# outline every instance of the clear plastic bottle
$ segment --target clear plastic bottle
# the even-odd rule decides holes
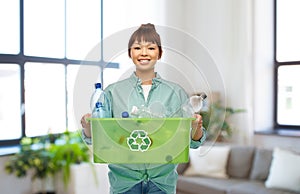
[[[101,83],[96,83],[95,86],[95,90],[91,96],[90,105],[92,113],[93,118],[94,116],[98,118],[110,118],[111,116],[111,104],[109,99],[106,94],[102,89],[101,87]]]
[[[203,103],[204,101],[207,97],[207,95],[203,92],[202,91],[199,95],[195,95],[190,97],[190,103],[192,107],[194,112],[196,113],[200,112],[203,106]]]
[[[152,117],[149,108],[144,105],[142,105],[139,107],[133,106],[131,111],[131,115],[136,118],[150,118]]]
[[[103,91],[101,87],[102,87],[101,84],[102,83],[95,83],[95,89],[91,97],[90,102],[90,106],[92,113],[94,110],[95,106]]]
[[[203,106],[203,102],[207,97],[207,95],[203,92],[198,95],[195,95],[191,96],[185,104],[183,104],[182,108],[184,116],[185,117],[191,117],[193,114],[198,113],[200,112]]]
[[[105,118],[106,116],[106,111],[105,111],[101,102],[96,102],[95,105],[94,111],[92,113],[92,117],[95,118]]]

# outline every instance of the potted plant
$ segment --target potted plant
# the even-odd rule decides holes
[[[54,164],[52,160],[53,156],[53,153],[49,152],[46,147],[46,143],[44,142],[45,138],[32,138],[24,137],[20,143],[21,147],[20,152],[10,157],[10,159],[5,165],[5,169],[7,173],[16,175],[18,177],[24,177],[30,174],[34,185],[38,179],[39,180],[39,184],[41,188],[37,189],[33,186],[33,192],[49,193],[54,191],[54,187],[50,177],[55,173],[56,169]]]
[[[83,141],[79,134],[80,133],[75,133],[65,132],[62,136],[62,137],[57,140],[55,144],[52,144],[52,145],[49,149],[50,152],[53,153],[52,161],[54,165],[56,168],[56,172],[61,170],[63,177],[63,181],[66,187],[68,183],[70,178],[70,169],[72,164],[79,164],[83,162],[89,162],[90,159],[89,150],[85,143]]]
[[[80,135],[76,132],[71,133],[67,131],[65,133],[56,135],[50,134],[44,137],[36,137],[32,138],[26,137],[22,139],[20,143],[21,147],[20,152],[13,155],[5,165],[5,169],[7,173],[16,175],[18,177],[24,177],[30,174],[34,184],[35,180],[44,180],[39,184],[43,186],[40,191],[33,189],[33,193],[54,193],[54,187],[53,176],[58,172],[62,172],[63,176],[63,181],[66,187],[68,183],[70,176],[70,166],[73,164],[78,164],[82,162],[89,162],[90,158],[88,148],[81,139]],[[52,179],[53,188],[48,188],[45,182],[48,178]]]
[[[220,100],[210,104],[206,110],[200,112],[201,115],[203,120],[203,127],[207,129],[207,139],[210,140],[223,141],[231,137],[234,129],[233,128],[229,122],[228,119],[230,117],[234,114],[243,112],[246,110],[242,109],[236,109],[229,107],[223,106]]]

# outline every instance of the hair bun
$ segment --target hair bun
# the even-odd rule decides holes
[[[139,27],[146,29],[151,29],[155,30],[155,28],[154,24],[148,23],[147,24],[143,24]]]

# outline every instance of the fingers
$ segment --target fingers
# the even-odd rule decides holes
[[[194,114],[194,118],[195,118],[197,119],[193,121],[193,128],[196,129],[201,129],[202,127],[203,122],[202,117],[202,116],[198,114]]]
[[[85,114],[81,119],[81,124],[83,128],[85,128],[89,127],[89,121],[86,121],[88,120],[86,119],[91,117],[91,114],[89,113]]]
[[[198,114],[194,114],[194,118],[195,118],[197,119],[193,120],[192,125],[192,139],[196,141],[200,140],[203,135],[202,130],[202,116]]]

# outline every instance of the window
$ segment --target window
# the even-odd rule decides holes
[[[74,116],[73,101],[73,91],[77,73],[80,66],[85,66],[90,72],[101,71],[102,56],[98,54],[88,60],[84,60],[87,55],[101,40],[101,29],[102,5],[100,0],[90,0],[88,4],[83,0],[79,0],[75,1],[71,0],[46,0],[42,1],[38,0],[4,0],[0,2],[0,23],[1,27],[0,36],[0,108],[0,146],[12,145],[16,145],[23,136],[41,136],[50,133],[59,133],[63,132],[67,129],[73,131],[78,129]]]
[[[276,66],[275,77],[275,104],[276,109],[275,118],[275,127],[279,128],[298,129],[300,128],[300,121],[299,117],[300,113],[300,76],[299,78],[300,72],[300,26],[298,25],[300,17],[300,0],[275,0],[275,49],[275,62]]]
[[[101,39],[112,36],[115,32],[126,32],[124,30],[150,21],[161,25],[164,20],[165,11],[164,4],[159,0],[143,2],[147,8],[147,15],[140,9],[141,1],[137,0],[130,2],[118,0],[92,0],[88,1],[82,0],[1,0],[0,5],[0,84],[1,88],[0,95],[0,147],[2,152],[4,146],[8,146],[8,153],[12,152],[10,146],[17,145],[22,137],[43,135],[49,132],[56,133],[62,132],[67,129],[71,131],[79,129],[80,122],[79,116],[89,110],[89,102],[82,106],[82,102],[89,101],[93,88],[92,82],[99,81],[104,82],[105,86],[122,78],[130,72],[134,66],[128,57],[127,50],[127,40],[121,50],[108,50],[105,52],[97,47]],[[83,92],[76,87],[79,82],[86,91]],[[80,72],[88,72],[88,76],[79,76]],[[91,78],[90,74],[96,75],[97,80]],[[107,51],[114,52],[111,56]],[[103,3],[106,11],[103,13]],[[158,3],[160,4],[159,9],[156,8]],[[104,69],[100,66],[107,65]]]

